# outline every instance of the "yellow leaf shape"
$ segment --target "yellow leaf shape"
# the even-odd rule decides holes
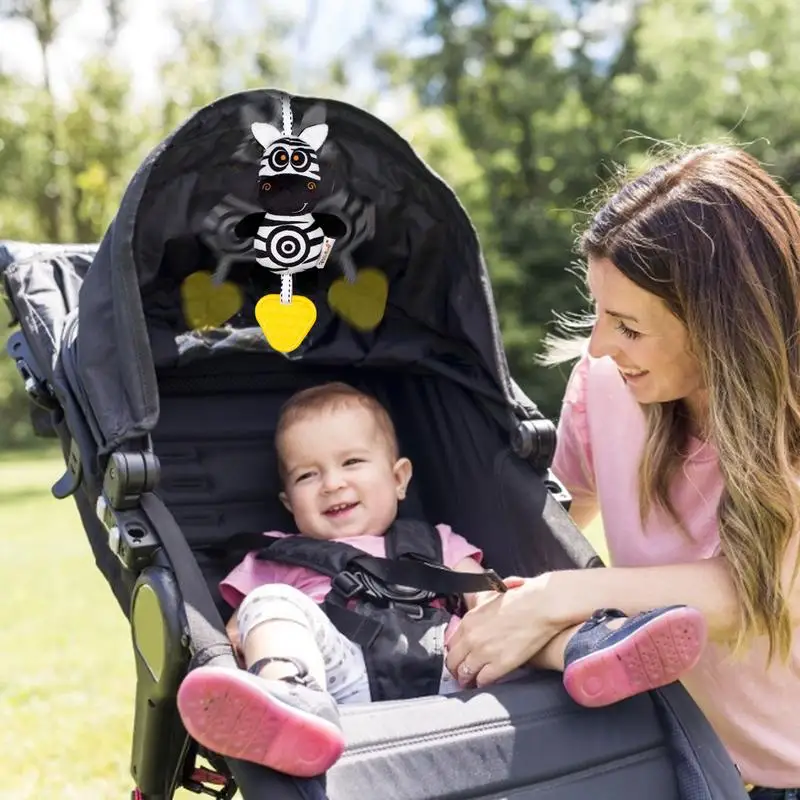
[[[384,273],[375,268],[369,267],[358,271],[355,281],[351,283],[342,278],[335,280],[330,287],[328,293],[328,300],[330,307],[354,328],[364,331],[372,330],[378,326],[384,316],[388,294],[388,281]]]
[[[300,345],[315,323],[317,315],[313,302],[304,296],[294,295],[290,303],[281,303],[279,294],[271,294],[261,298],[255,306],[255,316],[270,346],[278,352],[290,352]]]
[[[198,329],[219,327],[237,313],[243,305],[243,297],[240,287],[227,281],[215,286],[211,272],[199,271],[189,275],[183,282],[180,288],[184,318],[191,329]]]

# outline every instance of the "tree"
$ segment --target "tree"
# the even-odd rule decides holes
[[[422,55],[386,54],[379,61],[389,81],[397,85],[411,79],[423,107],[441,109],[453,120],[480,170],[484,194],[462,197],[477,226],[486,251],[511,372],[546,413],[557,416],[568,371],[536,367],[534,357],[557,312],[573,312],[587,307],[573,270],[575,234],[603,194],[597,189],[614,173],[614,163],[635,170],[646,163],[652,146],[664,140],[694,143],[727,139],[744,143],[754,155],[767,161],[792,190],[800,190],[800,145],[795,134],[800,122],[800,55],[794,45],[800,33],[800,19],[791,0],[731,0],[725,5],[709,0],[571,0],[560,5],[492,0],[436,0],[420,32],[428,42]],[[444,165],[444,177],[456,178]]]
[[[261,33],[226,30],[214,17],[214,9],[199,7],[173,17],[180,44],[162,67],[165,93],[143,108],[132,108],[130,71],[113,59],[113,49],[125,18],[125,6],[120,0],[106,0],[109,25],[98,51],[86,58],[68,100],[57,102],[52,90],[48,55],[62,19],[74,7],[74,0],[21,0],[0,8],[0,16],[13,16],[28,22],[34,28],[43,63],[43,78],[40,86],[0,72],[0,100],[5,111],[0,119],[0,238],[48,242],[95,242],[101,239],[117,208],[128,181],[148,151],[197,108],[236,88],[281,81],[284,75],[278,43],[287,30],[265,14]],[[0,447],[30,444],[32,437],[27,403],[18,374],[8,358],[0,358]],[[7,330],[8,315],[0,302],[0,330]],[[5,347],[6,334],[0,334],[0,345]]]
[[[423,105],[448,109],[482,174],[483,194],[463,201],[475,219],[488,260],[506,349],[513,375],[545,412],[556,413],[564,381],[535,365],[534,357],[555,309],[563,311],[577,308],[581,301],[574,288],[574,279],[566,274],[577,220],[576,201],[596,185],[599,165],[616,146],[615,133],[627,109],[620,107],[613,90],[616,75],[633,61],[626,41],[603,71],[589,56],[590,36],[573,36],[570,48],[564,45],[575,24],[540,5],[462,0],[437,0],[424,32],[440,44],[432,53],[406,62],[405,73],[411,75]],[[403,72],[396,60],[391,67],[402,80]],[[577,10],[584,14],[591,3],[583,2]]]
[[[376,0],[353,47],[363,59],[374,51],[382,84],[362,104],[372,108],[387,89],[412,99],[396,126],[453,187],[478,228],[491,274],[506,348],[513,375],[547,414],[557,415],[567,371],[538,368],[534,360],[555,313],[585,308],[572,268],[575,235],[600,195],[595,191],[617,163],[638,170],[652,145],[663,140],[694,142],[724,138],[742,142],[800,195],[800,83],[800,54],[794,45],[800,35],[800,17],[792,0],[565,0],[559,4],[513,0],[434,0],[411,52],[409,40],[383,53],[378,35],[395,6],[386,0]],[[0,0],[0,17],[15,14],[33,27],[45,73],[40,86],[0,72],[0,237],[44,241],[99,240],[116,209],[128,179],[149,149],[196,109],[223,94],[253,86],[280,85],[292,89],[292,57],[283,46],[295,29],[266,10],[255,30],[232,28],[223,4],[195,3],[172,15],[179,45],[161,67],[163,96],[133,110],[127,66],[113,61],[114,44],[126,18],[124,0],[105,0],[109,29],[97,52],[85,61],[69,101],[56,103],[49,80],[48,53],[66,11],[77,0]],[[353,100],[351,59],[335,60],[328,75],[304,75],[304,90]],[[5,383],[14,366],[0,361],[0,447],[10,418],[19,419],[19,380]],[[16,386],[12,397],[3,386]]]
[[[58,241],[62,233],[61,207],[64,179],[61,173],[62,157],[60,146],[61,142],[55,96],[53,91],[50,58],[51,49],[61,22],[76,7],[76,0],[12,0],[5,9],[5,15],[11,18],[18,18],[29,22],[35,32],[42,64],[43,82],[41,96],[38,100],[41,105],[42,123],[41,131],[45,152],[41,164],[43,173],[36,199],[37,210],[44,230],[44,234],[48,241]]]

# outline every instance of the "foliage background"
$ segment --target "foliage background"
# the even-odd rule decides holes
[[[359,3],[361,22],[327,59],[306,65],[325,33],[312,25],[321,5],[308,0],[303,13],[288,13],[291,4],[245,0],[163,3],[176,45],[158,62],[158,90],[143,99],[132,91],[136,65],[118,54],[131,8],[124,0],[0,0],[0,239],[97,242],[110,221],[129,177],[147,152],[194,109],[227,92],[261,84],[342,98],[375,112],[408,137],[421,156],[454,187],[479,231],[490,270],[508,357],[514,377],[547,414],[557,415],[567,370],[543,370],[533,361],[555,312],[578,310],[585,304],[572,268],[574,237],[617,165],[639,169],[654,146],[664,142],[734,141],[744,145],[796,194],[800,189],[800,52],[800,8],[791,0],[423,0],[416,16],[401,13],[404,5],[374,0]],[[2,357],[0,365],[0,449],[31,446],[31,430],[20,382],[10,361]],[[103,35],[73,54],[67,92],[53,57],[72,15],[86,2],[96,2],[104,17]],[[30,36],[30,60],[40,65],[35,78],[11,68],[10,43],[15,30]],[[7,328],[5,311],[0,308],[0,329]]]

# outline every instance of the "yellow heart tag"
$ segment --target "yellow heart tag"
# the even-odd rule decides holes
[[[355,328],[364,331],[372,330],[378,326],[384,315],[388,294],[388,281],[384,273],[375,268],[369,267],[358,271],[355,281],[351,283],[342,278],[335,280],[330,287],[328,293],[328,300],[330,308]]]
[[[212,281],[212,273],[205,271],[199,271],[189,275],[182,283],[180,289],[184,318],[191,329],[200,329],[218,327],[235,315],[243,306],[243,297],[240,287],[227,281],[216,286]]]
[[[312,301],[302,295],[294,295],[290,303],[281,303],[279,294],[271,294],[261,298],[255,306],[255,316],[270,346],[278,352],[289,352],[297,348],[314,325],[317,316],[316,309]]]

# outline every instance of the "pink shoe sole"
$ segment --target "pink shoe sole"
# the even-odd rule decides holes
[[[707,629],[703,616],[696,609],[685,607],[668,611],[645,624],[622,641],[577,660],[566,668],[563,679],[566,690],[577,703],[589,707],[600,707],[615,703],[634,695],[655,689],[673,682],[697,664],[706,641]]]
[[[315,715],[290,706],[271,694],[261,679],[245,671],[209,666],[192,670],[182,682],[177,695],[177,705],[187,731],[198,743],[221,755],[256,763],[286,774],[298,777],[314,777],[327,771],[342,754],[345,744],[342,732],[334,725]]]

